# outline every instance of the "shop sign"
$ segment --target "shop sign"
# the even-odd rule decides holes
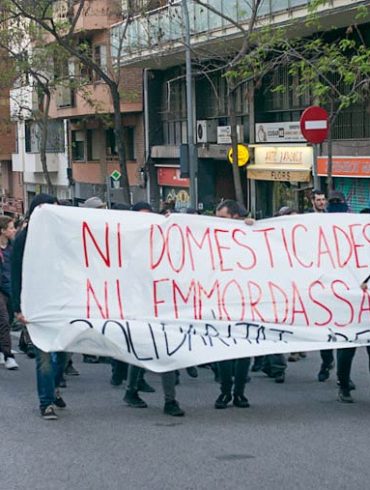
[[[249,153],[248,148],[244,145],[239,144],[237,145],[238,161],[238,166],[241,167],[247,164],[247,163],[249,159]],[[229,163],[233,164],[234,162],[233,153],[233,149],[234,148],[230,147],[227,153],[227,156]]]
[[[313,157],[313,149],[310,147],[302,146],[292,147],[288,146],[284,147],[276,147],[260,146],[255,148],[255,164],[248,166],[248,178],[256,180],[260,180],[298,182],[310,182]]]
[[[255,125],[256,139],[256,143],[273,143],[296,142],[304,142],[305,140],[302,134],[299,121],[295,122],[288,122],[266,123],[258,123]]]
[[[270,147],[255,147],[255,165],[274,165],[278,164],[280,165],[311,166],[313,159],[313,152],[312,148],[304,146],[298,147]]]
[[[345,177],[370,178],[370,157],[355,157],[348,156],[344,157],[332,157],[332,176],[337,177]],[[317,171],[318,175],[323,176],[327,176],[328,157],[324,156],[325,157],[317,157]]]
[[[190,186],[190,180],[187,178],[180,178],[180,169],[172,167],[159,167],[157,175],[158,181],[159,186],[180,187],[185,187],[185,188]]]

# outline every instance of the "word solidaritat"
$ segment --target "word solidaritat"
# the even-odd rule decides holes
[[[370,340],[370,297],[359,285],[370,273],[370,226],[365,215],[341,214],[315,214],[290,216],[261,221],[249,227],[241,221],[186,215],[172,215],[168,218],[153,214],[59,207],[45,205],[35,211],[31,221],[25,250],[22,307],[29,322],[31,336],[37,345],[48,351],[63,350],[111,356],[158,372],[218,360],[272,353],[321,349],[367,344]]]

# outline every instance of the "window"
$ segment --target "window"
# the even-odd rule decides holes
[[[62,120],[50,120],[47,122],[48,128],[47,127],[48,134],[47,132],[46,152],[51,153],[58,153],[64,152],[64,126]],[[25,149],[26,153],[40,153],[40,140],[41,136],[40,131],[40,127],[38,123],[29,119],[28,121],[25,121]]]
[[[186,103],[186,89],[185,78],[176,79],[176,73],[173,78],[163,84],[162,111],[163,132],[165,139],[164,144],[179,145],[186,139],[186,131],[184,135],[185,126],[182,124],[186,119],[187,110]]]
[[[116,156],[119,154],[118,153],[116,145],[116,140],[113,128],[110,128],[106,130],[106,155],[109,156]]]
[[[125,145],[126,157],[127,160],[136,160],[135,141],[135,128],[133,127],[125,127],[124,130]]]
[[[94,60],[97,65],[101,68],[104,73],[107,73],[107,47],[104,45],[96,45],[93,50]],[[101,78],[95,71],[94,76],[96,80],[100,80]]]
[[[72,131],[72,160],[77,161],[85,161],[85,133],[82,131]]]
[[[87,132],[87,160],[90,161],[95,161],[100,160],[100,144],[101,144],[98,132],[99,131],[95,129],[88,129]]]
[[[39,152],[39,140],[40,134],[38,125],[34,121],[28,120],[25,123],[25,153],[35,153]]]
[[[64,124],[62,120],[48,120],[48,133],[47,138],[46,151],[50,153],[61,153],[65,151],[64,138]]]

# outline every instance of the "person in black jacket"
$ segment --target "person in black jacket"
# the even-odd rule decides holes
[[[12,315],[11,298],[11,265],[12,241],[16,232],[13,219],[8,216],[0,216],[0,350],[3,357],[2,360],[7,370],[17,370],[19,367],[12,353],[11,348],[10,323]]]
[[[62,376],[65,365],[66,357],[66,353],[47,353],[42,351],[35,346],[36,364],[37,386],[41,416],[47,420],[54,420],[58,418],[53,407],[64,408],[66,405],[58,390],[59,382]],[[23,257],[26,243],[28,227],[25,227],[16,237],[13,248],[11,273],[12,273],[12,294],[14,313],[17,320],[24,324],[28,324],[22,312],[21,303]],[[30,205],[28,216],[28,221],[36,207],[42,204],[57,204],[57,199],[47,194],[38,194],[33,199]]]

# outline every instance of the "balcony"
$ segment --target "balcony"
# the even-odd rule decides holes
[[[18,153],[12,155],[12,169],[13,171],[29,173],[42,173],[42,167],[40,155],[39,153]],[[64,153],[47,153],[47,164],[49,172],[58,172],[60,168],[64,168],[67,166],[67,162],[66,157]]]
[[[117,9],[117,4],[116,0],[86,0],[75,27],[75,32],[103,30],[108,28],[113,24],[123,18],[119,14],[119,9]],[[54,2],[53,9],[53,17],[55,21],[65,22],[69,19],[70,13],[76,15],[79,6],[79,2],[73,2],[70,0],[58,0]]]
[[[159,68],[179,64],[179,53],[183,52],[184,26],[181,1],[177,0],[166,6],[152,11],[145,15],[138,15],[126,26],[125,21],[111,28],[112,57],[117,63],[118,49],[123,32],[127,28],[122,45],[120,66],[131,65]],[[230,52],[230,48],[237,48],[241,43],[241,32],[239,28],[232,24],[225,18],[197,4],[193,0],[189,0],[188,4],[192,47],[197,48],[207,45],[217,49],[218,54]],[[257,26],[261,27],[266,24],[283,25],[289,25],[289,32],[292,36],[305,34],[302,30],[302,23],[298,23],[300,27],[294,27],[294,21],[303,20],[307,15],[307,7],[310,0],[262,0],[258,18]],[[354,9],[363,2],[359,0],[353,0],[349,3],[345,0],[333,0],[320,7],[320,20],[322,25],[333,26],[345,25]],[[247,30],[251,13],[250,0],[203,0],[226,17],[233,19]]]
[[[72,100],[69,98],[68,89],[71,93],[71,89],[67,87],[61,87],[60,90],[67,90],[64,100],[60,95],[58,89],[52,98],[49,112],[50,118],[69,118],[85,116],[94,116],[98,113],[113,113],[114,111],[109,89],[107,85],[101,82],[95,82],[84,86],[83,90],[79,90],[73,91],[73,104],[68,103]],[[132,95],[130,101],[128,97],[124,97],[125,100],[121,101],[121,111],[126,113],[129,112],[140,112],[142,109],[142,102],[141,97],[139,98]],[[59,104],[64,101],[64,105]]]

